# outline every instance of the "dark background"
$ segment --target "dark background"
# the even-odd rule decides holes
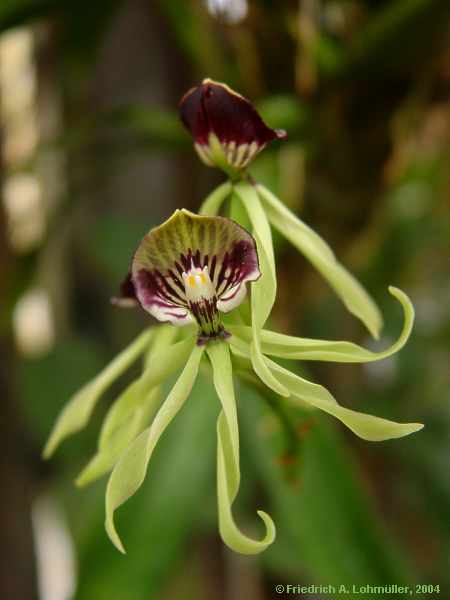
[[[91,2],[60,0],[2,0],[0,7],[0,182],[3,199],[0,214],[0,442],[0,598],[7,600],[64,600],[76,587],[75,600],[107,600],[276,598],[275,584],[440,584],[440,598],[447,598],[450,567],[449,387],[450,341],[450,25],[448,0],[235,1],[207,3],[193,0],[99,0]],[[329,388],[343,405],[396,420],[425,422],[425,430],[404,439],[375,444],[361,441],[327,416],[289,414],[290,436],[275,418],[264,399],[242,386],[239,390],[243,485],[236,509],[237,521],[251,532],[259,506],[271,513],[278,528],[277,542],[261,556],[249,558],[230,553],[221,543],[217,529],[215,478],[215,420],[220,407],[208,380],[201,377],[188,403],[157,447],[144,488],[120,511],[119,526],[129,553],[123,558],[109,542],[103,528],[104,480],[82,491],[71,483],[92,454],[102,415],[133,371],[108,393],[87,429],[63,445],[52,462],[44,464],[39,456],[54,419],[70,396],[149,322],[141,312],[121,311],[109,305],[140,236],[180,206],[193,210],[223,177],[199,162],[176,114],[180,95],[207,76],[226,82],[254,101],[270,125],[288,130],[290,140],[265,151],[252,166],[252,175],[268,184],[286,203],[330,242],[341,261],[359,276],[381,306],[386,322],[380,347],[397,336],[402,314],[386,289],[392,283],[409,293],[418,313],[412,338],[398,356],[370,366],[308,363],[303,372]],[[307,262],[276,236],[279,294],[270,327],[303,336],[351,340],[377,348]],[[219,3],[229,7],[222,15],[213,13]]]

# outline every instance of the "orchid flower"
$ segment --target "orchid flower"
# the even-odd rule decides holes
[[[302,252],[326,279],[350,311],[362,321],[374,337],[378,337],[382,322],[378,309],[365,290],[337,260],[328,245],[311,229],[286,208],[271,192],[249,179],[245,167],[268,142],[286,135],[270,129],[247,100],[223,84],[207,81],[185,94],[180,106],[182,120],[194,135],[195,146],[200,158],[210,166],[219,166],[231,177],[205,200],[198,216],[184,209],[178,210],[163,224],[149,231],[137,248],[119,295],[112,302],[121,306],[139,306],[163,324],[145,331],[72,398],[57,421],[43,453],[48,458],[65,438],[85,426],[102,394],[140,355],[144,357],[143,373],[121,393],[107,413],[100,433],[97,452],[78,477],[77,484],[84,485],[111,471],[106,492],[106,530],[115,547],[125,552],[114,523],[115,510],[138,490],[144,480],[153,451],[161,435],[188,398],[202,362],[210,364],[215,388],[221,405],[217,426],[217,482],[219,531],[224,542],[235,552],[256,555],[275,540],[275,526],[267,512],[257,511],[265,526],[264,536],[257,541],[240,532],[231,510],[240,485],[238,414],[234,392],[233,371],[258,379],[283,401],[321,410],[335,417],[362,439],[378,441],[405,436],[422,428],[421,423],[396,423],[340,406],[330,392],[319,384],[310,382],[278,364],[274,359],[309,360],[362,363],[384,359],[401,349],[410,335],[414,319],[414,308],[405,293],[394,287],[389,287],[390,294],[401,304],[404,316],[403,328],[397,340],[387,350],[372,352],[350,342],[299,338],[264,329],[276,298],[276,271],[271,230],[271,224]],[[227,198],[234,215],[244,208],[252,228],[252,234],[235,221],[218,214]],[[162,403],[161,384],[176,372],[179,377]],[[250,306],[250,319],[242,309],[247,301]]]

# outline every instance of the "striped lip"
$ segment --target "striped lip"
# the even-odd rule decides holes
[[[255,241],[247,231],[235,222],[227,218],[198,216],[184,209],[177,211],[162,225],[153,229],[143,238],[132,261],[131,276],[137,300],[145,310],[161,321],[168,321],[176,325],[185,325],[196,321],[199,326],[201,339],[207,339],[225,334],[219,313],[230,311],[242,302],[246,294],[246,282],[258,279],[260,275]]]
[[[191,133],[194,139],[194,146],[202,161],[209,166],[221,166],[217,161],[217,147],[221,150],[222,157],[233,169],[242,169],[270,142],[275,139],[284,139],[287,134],[282,130],[273,130],[267,126],[251,103],[242,96],[235,92],[225,84],[215,82],[209,79],[205,79],[202,84],[189,90],[183,97],[180,103],[180,114],[182,122]]]

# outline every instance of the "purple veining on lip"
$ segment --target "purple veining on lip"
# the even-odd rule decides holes
[[[175,212],[167,222],[151,231],[144,237],[135,254],[132,264],[132,282],[138,300],[142,307],[160,321],[171,321],[177,324],[186,324],[194,320],[198,322],[202,335],[214,336],[222,329],[220,312],[227,312],[242,302],[245,295],[245,281],[255,281],[260,275],[255,240],[246,230],[232,220],[221,217],[197,216],[183,209]],[[222,301],[223,296],[226,307]]]
[[[157,271],[151,271],[142,269],[134,276],[134,280],[138,293],[138,297],[144,308],[149,307],[153,305],[161,307],[171,307],[175,306],[187,308],[187,302],[185,296],[183,298],[179,295],[174,299],[164,288],[165,281],[163,275]]]

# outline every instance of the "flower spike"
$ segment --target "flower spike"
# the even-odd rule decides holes
[[[199,343],[205,343],[210,338],[227,336],[223,327],[220,313],[230,311],[242,302],[246,293],[245,282],[258,280],[260,274],[255,241],[247,231],[235,222],[227,218],[198,216],[186,210],[178,210],[162,225],[153,229],[144,237],[135,254],[132,264],[132,279],[138,300],[142,307],[160,321],[169,321],[177,326],[197,322],[200,328]]]
[[[191,133],[194,139],[194,146],[201,160],[208,166],[217,166],[224,169],[240,170],[246,167],[251,161],[267,144],[276,139],[284,139],[287,135],[284,130],[273,130],[267,126],[251,103],[245,98],[224,84],[206,78],[202,84],[189,90],[183,97],[180,103],[180,114],[182,122]]]

